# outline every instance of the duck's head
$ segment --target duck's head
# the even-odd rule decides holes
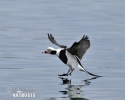
[[[56,49],[55,49],[52,47],[48,47],[47,50],[46,50],[43,52],[41,53],[49,54],[56,55],[56,51],[57,53]]]

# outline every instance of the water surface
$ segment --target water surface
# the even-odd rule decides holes
[[[125,94],[125,46],[125,11],[124,13],[125,5],[125,0],[67,0],[19,0],[1,0],[0,3],[0,81],[0,98],[4,100],[22,99],[39,100],[119,100],[124,100],[125,98],[124,94]],[[60,44],[64,44],[70,47],[74,41],[78,41],[85,34],[89,36],[91,42],[91,46],[81,62],[86,69],[91,72],[99,75],[104,76],[99,78],[94,78],[81,72],[77,71],[73,72],[72,76],[66,77],[58,77],[58,74],[62,74],[68,70],[68,67],[61,62],[56,56],[46,55],[40,53],[44,50],[49,46],[53,47],[58,48],[58,47],[52,44],[47,38],[47,33],[52,33]],[[38,95],[34,98],[19,98],[9,97],[13,93],[17,91],[15,90],[20,90],[24,92],[32,92]]]

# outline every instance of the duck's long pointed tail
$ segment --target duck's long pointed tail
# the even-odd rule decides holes
[[[80,62],[80,60],[76,55],[76,58],[80,66],[81,66],[80,71],[82,71],[86,73],[87,74],[98,77],[102,77],[101,76],[93,74],[89,72],[84,68]]]
[[[102,77],[101,76],[97,75],[94,74],[89,72],[83,68],[83,71],[87,74],[98,77]]]

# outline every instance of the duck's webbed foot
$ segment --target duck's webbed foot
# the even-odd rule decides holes
[[[68,76],[68,74],[64,74],[66,73],[59,75],[57,76]]]
[[[65,73],[61,75],[57,75],[60,76],[69,76],[70,75],[71,77],[71,73],[72,73],[74,69],[71,70],[70,68],[66,74]]]

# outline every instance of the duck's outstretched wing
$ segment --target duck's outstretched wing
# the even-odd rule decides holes
[[[53,34],[49,34],[48,32],[48,39],[54,44],[60,47],[61,48],[67,48],[67,46],[62,45],[58,44],[52,35]]]
[[[78,59],[82,59],[83,55],[85,54],[87,50],[90,46],[90,44],[89,37],[85,35],[84,35],[80,41],[78,42],[74,42],[72,46],[71,47],[67,49],[69,53],[70,52],[72,54],[77,56],[78,57],[80,58]]]

